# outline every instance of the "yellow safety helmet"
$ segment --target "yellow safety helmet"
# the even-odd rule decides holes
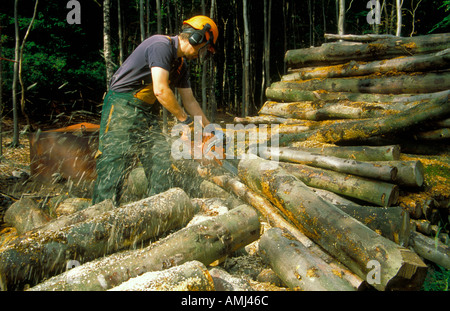
[[[206,16],[199,15],[191,18],[183,22],[183,24],[186,24],[192,27],[194,30],[188,28],[182,31],[190,34],[189,41],[191,45],[197,45],[202,43],[206,41],[209,45],[208,50],[213,53],[215,53],[215,44],[219,35],[219,32],[217,26],[214,21],[210,18]]]

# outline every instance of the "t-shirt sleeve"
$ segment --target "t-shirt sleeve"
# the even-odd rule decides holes
[[[172,58],[173,58],[171,45],[159,42],[149,46],[146,50],[145,56],[148,64],[150,68],[155,67],[160,67],[170,72]]]

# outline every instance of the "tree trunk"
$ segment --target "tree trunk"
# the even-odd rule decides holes
[[[0,273],[5,277],[8,288],[20,287],[25,283],[34,285],[46,278],[62,272],[66,266],[67,260],[87,261],[128,248],[134,248],[148,240],[157,237],[173,229],[181,227],[187,224],[195,213],[189,198],[183,190],[175,188],[158,195],[104,213],[94,218],[65,227],[59,230],[25,234],[3,249],[0,254]]]
[[[359,161],[392,161],[399,160],[400,156],[400,145],[378,146],[330,146],[324,145],[323,147],[315,148],[299,147],[295,146],[290,146],[289,148],[325,155],[329,155],[341,158],[352,159]]]
[[[385,207],[391,206],[397,203],[399,194],[399,190],[398,186],[393,184],[355,176],[329,170],[321,169],[299,164],[285,163],[280,163],[280,166],[287,170],[293,175],[309,186],[328,190],[338,194],[343,195],[370,203]]]
[[[395,58],[387,60],[377,60],[370,62],[361,62],[351,61],[345,64],[330,66],[306,68],[302,68],[282,77],[281,81],[287,81],[304,80],[320,78],[334,78],[356,76],[360,76],[384,73],[389,74],[403,72],[421,72],[449,68],[450,64],[450,48],[446,50],[430,54],[412,56]]]
[[[412,289],[419,289],[425,279],[427,267],[416,254],[379,235],[364,225],[336,207],[318,197],[315,193],[299,180],[282,169],[273,169],[275,165],[269,161],[260,159],[242,159],[239,165],[239,175],[250,188],[258,190],[268,197],[299,229],[320,246],[363,279],[369,279],[373,272],[371,268],[374,263],[378,264],[379,268],[376,272],[375,280],[371,279],[372,285],[379,290]]]
[[[295,50],[287,50],[285,57],[285,61],[288,67],[297,68],[312,66],[339,64],[346,63],[350,61],[364,61],[376,59],[387,59],[400,56],[409,56],[417,54],[422,54],[440,51],[450,48],[450,34],[434,34],[422,36],[385,39],[368,43],[351,45],[339,43],[340,42],[322,44],[322,46]]]
[[[130,279],[146,272],[164,270],[193,260],[197,260],[206,265],[231,253],[258,239],[260,234],[260,225],[257,213],[253,208],[246,206],[240,206],[227,213],[193,226],[182,229],[143,249],[118,253],[83,264],[48,280],[30,289],[39,291],[48,290],[52,291],[67,290],[80,290],[89,291],[110,289]]]
[[[335,171],[374,179],[392,182],[396,179],[398,169],[396,167],[388,165],[375,164],[372,162],[365,162],[340,158],[328,155],[324,155],[316,154],[304,151],[286,148],[267,148],[264,150],[260,150],[260,156],[266,159],[272,158],[273,159],[278,159],[285,162],[292,162]]]
[[[247,0],[243,0],[243,9],[244,31],[244,59],[243,63],[244,67],[243,80],[243,102],[242,117],[245,117],[249,114],[250,96],[250,43],[249,32],[248,13],[247,14],[248,8],[248,4]]]
[[[396,5],[397,19],[396,36],[399,37],[401,36],[402,20],[402,8],[403,0],[396,0]]]
[[[33,12],[33,15],[25,34],[20,48],[19,59],[19,68],[18,77],[21,88],[21,98],[20,103],[21,111],[27,122],[27,126],[31,127],[31,124],[28,115],[25,110],[25,88],[22,77],[23,59],[23,53],[26,41],[33,25],[35,20],[36,14],[37,12],[38,0],[36,0]]]
[[[431,73],[390,76],[367,76],[329,79],[315,79],[304,81],[299,81],[288,83],[285,88],[299,89],[305,91],[309,91],[324,90],[328,92],[374,93],[383,94],[411,94],[437,92],[448,90],[450,87],[450,71],[446,71],[439,73]],[[282,82],[277,82],[281,84]]]
[[[285,118],[317,121],[335,119],[359,119],[380,117],[406,110],[413,107],[420,102],[406,103],[380,103],[354,102],[346,100],[340,100],[338,101],[308,101],[284,103],[274,102],[266,102],[259,112],[262,115],[270,115]]]
[[[360,101],[365,102],[384,103],[389,102],[402,103],[425,100],[429,100],[440,96],[448,91],[437,92],[435,93],[413,94],[401,94],[397,95],[387,94],[355,93],[343,92],[330,92],[323,90],[317,90],[311,91],[295,88],[297,84],[282,82],[276,82],[266,89],[266,95],[269,100],[285,102],[314,101],[320,100],[327,101],[350,100],[348,101],[358,102]]]
[[[18,147],[20,143],[19,140],[19,122],[17,98],[17,84],[19,69],[19,48],[20,50],[19,44],[20,42],[18,14],[18,0],[14,0],[14,13],[15,35],[15,51],[14,66],[12,86],[12,91],[13,113],[13,139],[10,147]]]
[[[129,280],[109,290],[110,291],[211,291],[215,289],[214,282],[205,265],[197,261],[190,261],[178,266],[161,271],[147,272],[135,278]]]
[[[417,232],[412,232],[411,241],[412,239],[412,245],[411,245],[415,252],[424,258],[442,266],[447,269],[450,269],[450,250],[449,246],[443,244],[421,234]]]
[[[287,285],[293,290],[312,291],[351,291],[355,289],[330,266],[323,261],[316,257],[301,243],[278,228],[271,228],[262,235],[259,245],[259,250],[262,256],[270,265],[274,271],[282,280]]]
[[[339,1],[339,5],[338,24],[338,34],[340,35],[344,35],[345,31],[344,27],[345,21],[345,0],[337,0]]]
[[[415,188],[422,187],[424,180],[424,169],[423,164],[419,161],[375,161],[371,163],[382,165],[387,165],[391,166],[396,167],[398,171],[396,178],[395,183],[402,186],[415,187]]]
[[[104,0],[103,3],[103,43],[104,55],[106,71],[106,89],[109,90],[109,84],[112,77],[114,73],[114,70],[112,60],[112,52],[110,32],[110,4],[111,6],[110,0]]]
[[[359,206],[355,204],[350,204],[346,205],[334,205],[352,217],[356,219],[374,231],[386,238],[404,247],[408,247],[411,230],[410,220],[408,212],[397,206],[395,207],[384,208],[368,206]]]
[[[296,134],[284,134],[280,135],[279,140],[280,145],[286,144],[293,141],[312,140],[323,142],[334,143],[347,140],[347,141],[367,138],[406,129],[411,126],[434,119],[441,118],[450,112],[450,105],[448,91],[447,94],[419,104],[410,109],[396,114],[369,120],[353,121],[340,124],[335,124],[318,129],[309,132]]]
[[[340,35],[338,34],[330,34],[324,33],[324,38],[328,40],[342,40],[346,41],[367,42],[375,41],[383,39],[391,39],[395,38],[395,36],[387,34],[378,35],[378,34],[355,35],[349,34]]]

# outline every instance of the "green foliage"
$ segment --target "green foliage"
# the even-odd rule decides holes
[[[445,12],[449,12],[449,14],[441,21],[434,26],[429,32],[430,33],[437,29],[442,29],[450,26],[450,0],[443,0],[443,2],[441,6],[440,5],[439,9],[445,8]]]
[[[422,287],[423,290],[428,291],[449,291],[450,275],[450,270],[444,268],[438,265],[435,267],[429,268],[428,274]]]

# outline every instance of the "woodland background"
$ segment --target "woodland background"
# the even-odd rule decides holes
[[[264,90],[271,82],[276,81],[285,73],[284,55],[287,50],[320,45],[325,42],[324,33],[336,33],[357,34],[376,33],[409,36],[448,32],[450,28],[450,0],[380,0],[381,10],[381,25],[370,25],[367,20],[368,10],[368,0],[232,0],[226,1],[204,0],[81,0],[77,1],[59,0],[3,0],[0,9],[1,44],[0,49],[1,62],[0,105],[2,116],[51,122],[61,114],[80,110],[97,116],[101,110],[102,98],[107,88],[107,79],[144,38],[157,33],[172,35],[179,33],[182,21],[199,14],[211,16],[219,27],[218,51],[210,62],[203,64],[193,61],[191,65],[191,77],[194,93],[214,121],[218,114],[245,115],[255,114],[265,101]],[[80,8],[80,23],[69,24],[67,18],[73,7],[69,3],[77,2]],[[397,8],[401,8],[401,23],[397,22]],[[338,29],[339,19],[344,28]],[[402,27],[398,33],[398,24]]]

